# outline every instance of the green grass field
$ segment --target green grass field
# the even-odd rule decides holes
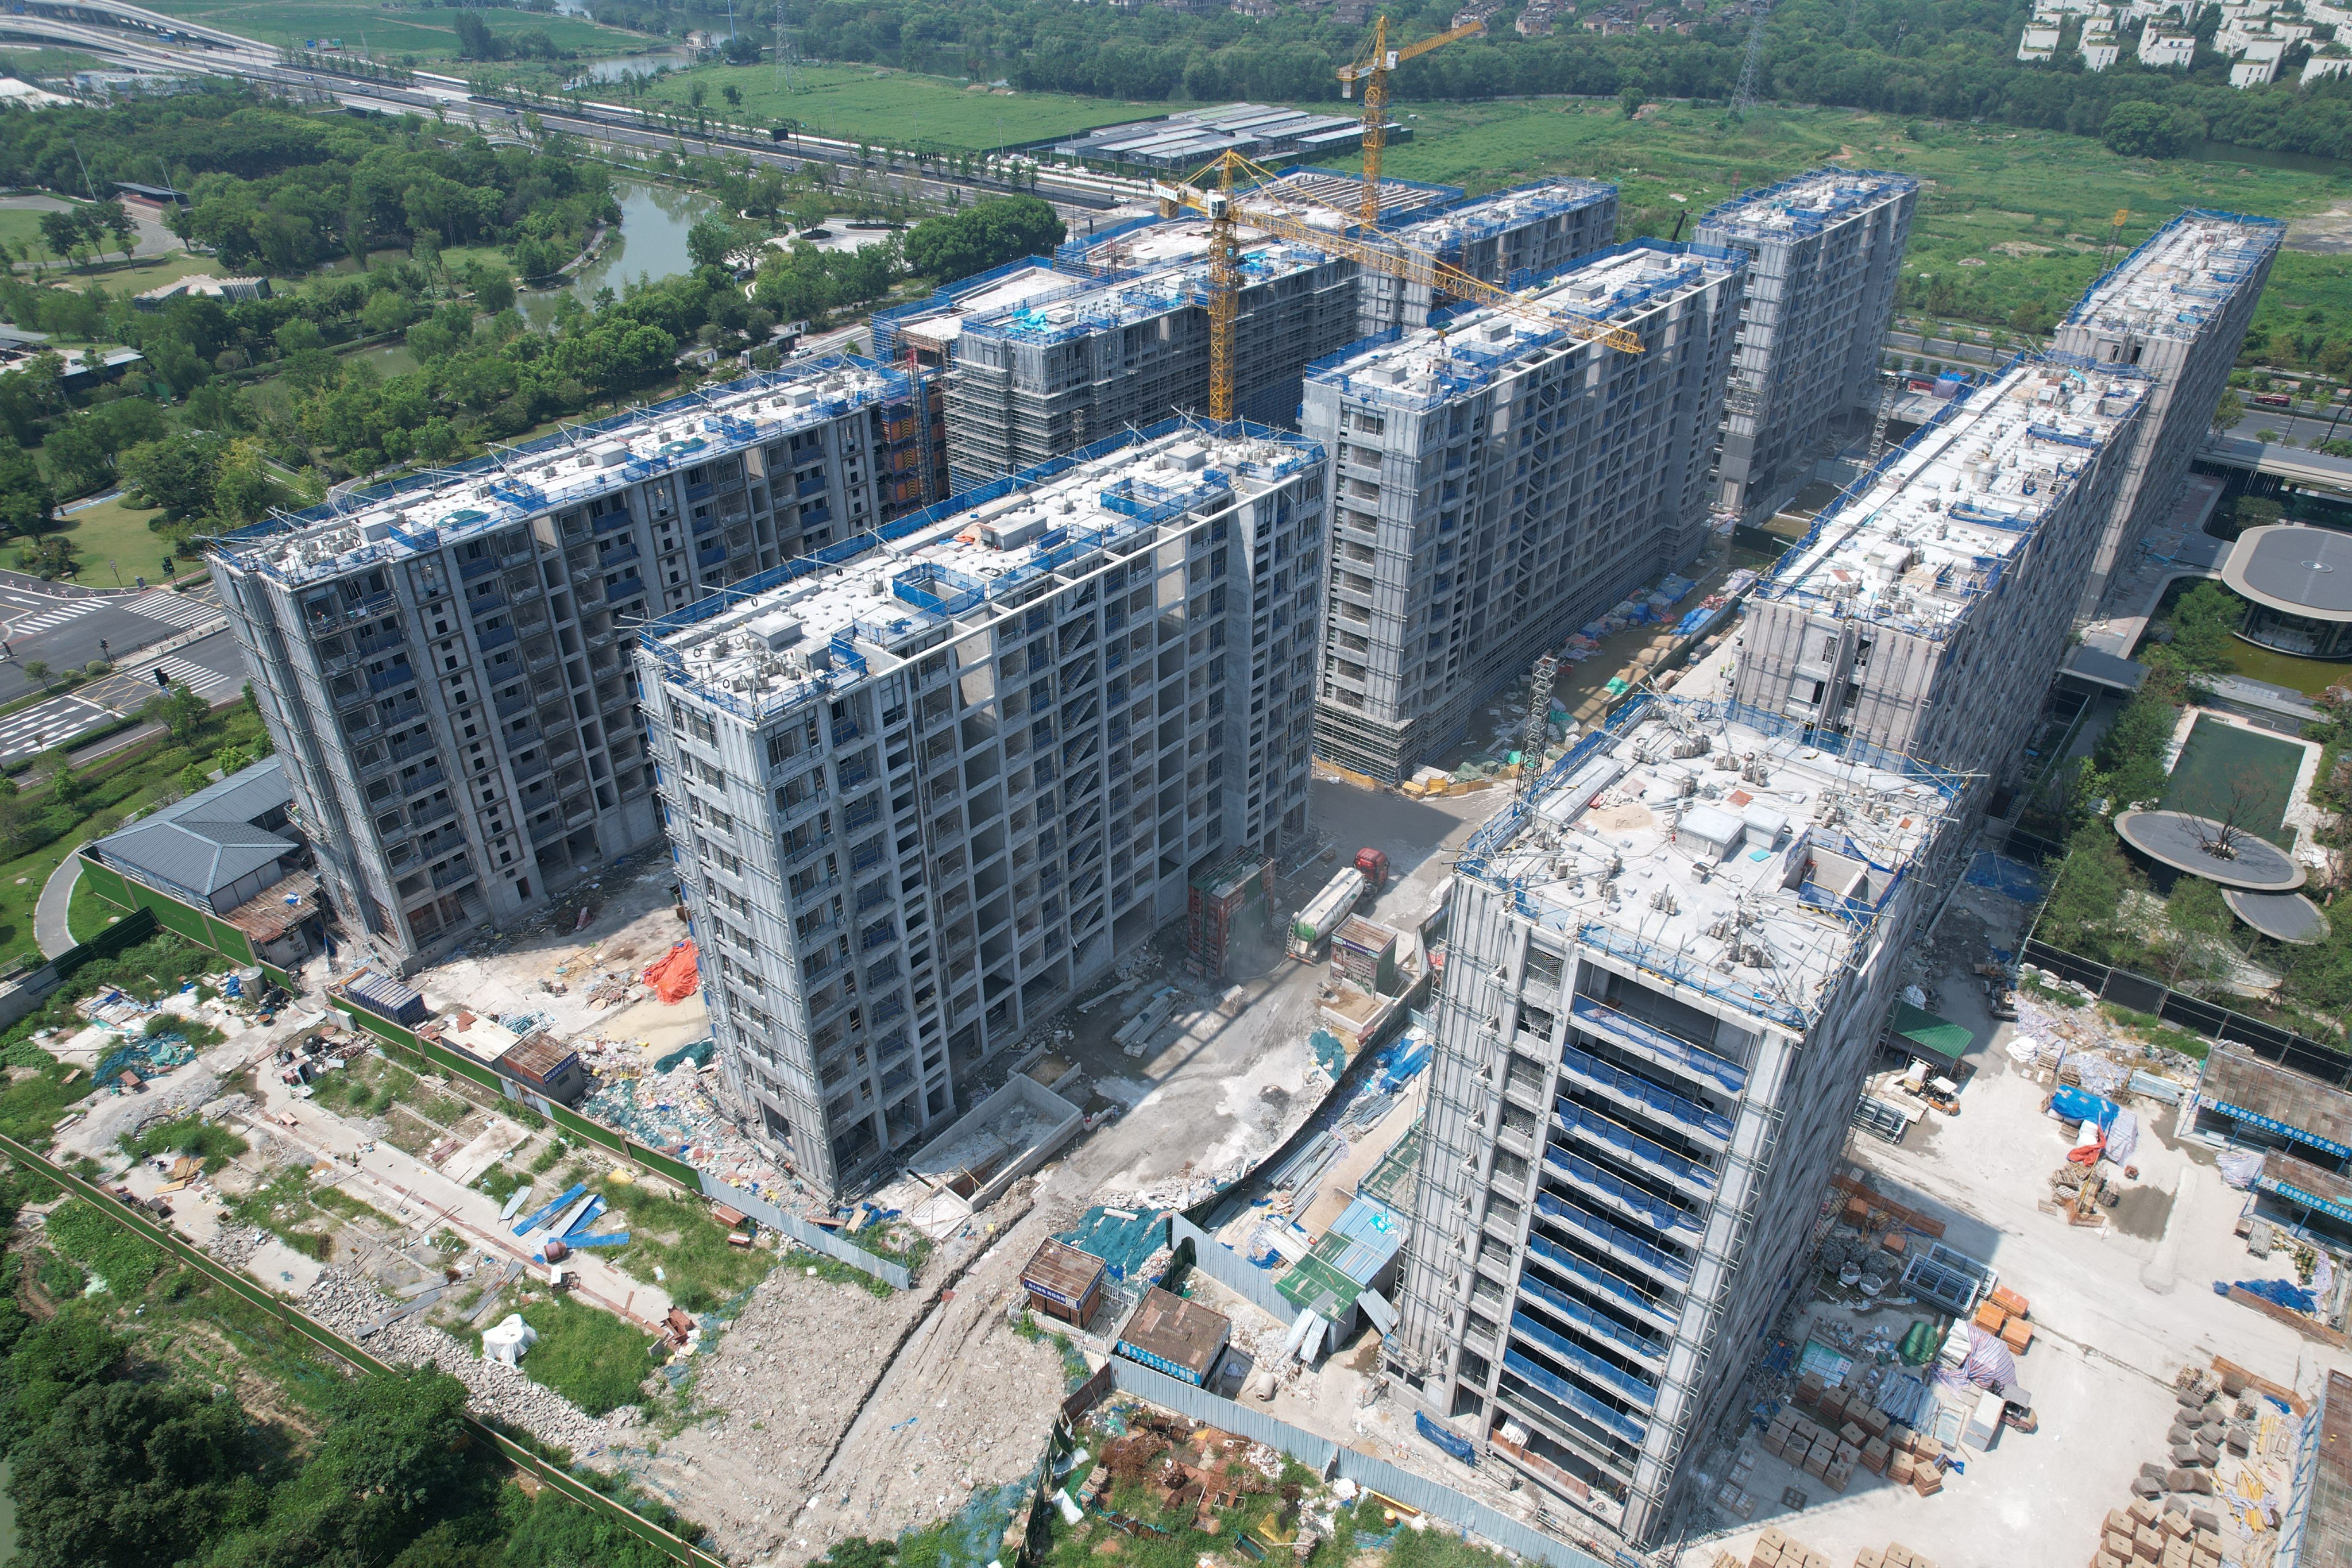
[[[162,561],[169,547],[162,536],[149,528],[149,521],[162,514],[154,510],[134,510],[117,498],[61,514],[65,535],[72,543],[79,570],[74,579],[91,587],[113,587],[119,573],[122,585],[130,585],[142,574],[153,584],[163,579]],[[184,554],[174,564],[184,570]]]
[[[1165,113],[1180,105],[1132,103],[1045,93],[995,94],[943,78],[845,66],[793,68],[794,91],[778,91],[773,65],[734,67],[712,63],[661,78],[640,101],[615,87],[599,95],[618,102],[665,101],[684,108],[695,82],[706,88],[706,112],[730,114],[741,123],[766,124],[782,118],[795,119],[826,135],[984,150]],[[729,109],[722,92],[732,84],[744,97],[740,109]]]
[[[376,58],[388,59],[412,54],[421,60],[452,59],[457,52],[453,13],[440,8],[411,8],[349,0],[161,0],[154,10],[282,47],[314,38],[341,38],[344,48],[356,54],[363,46]],[[508,35],[531,28],[544,29],[558,47],[586,55],[610,55],[651,47],[644,37],[579,18],[514,10],[488,9],[478,12],[492,34]]]
[[[2285,847],[2292,847],[2294,834],[2283,824],[2305,752],[2301,746],[2208,716],[2199,717],[2172,771],[2161,807],[2234,822],[2244,830]]]
[[[2094,139],[1965,124],[1937,125],[1835,109],[1761,110],[1732,127],[1719,107],[1668,102],[1631,121],[1612,103],[1542,100],[1500,103],[1402,106],[1415,140],[1389,150],[1383,170],[1394,175],[1486,190],[1551,174],[1588,174],[1620,184],[1623,235],[1670,235],[1678,214],[1697,215],[1730,195],[1831,161],[1911,173],[1927,182],[1911,236],[1906,271],[1952,279],[1958,297],[1950,315],[1999,323],[2024,305],[2063,310],[2103,269],[2113,214],[2128,208],[2121,243],[2130,247],[2185,207],[2198,205],[2283,217],[2319,209],[2341,194],[2341,182],[2331,175],[2235,163],[2120,158]],[[2263,315],[2310,303],[2330,312],[2352,309],[2352,259],[2287,250],[2275,263]]]

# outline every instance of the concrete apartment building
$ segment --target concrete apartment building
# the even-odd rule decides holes
[[[1816,460],[1832,450],[1851,420],[1868,418],[1877,401],[1881,345],[1890,322],[1919,182],[1907,174],[1823,168],[1742,195],[1701,216],[1693,237],[1697,244],[1740,251],[1749,258],[1745,318],[1724,416],[1717,502],[1750,523],[1769,517],[1811,480]]]
[[[1468,716],[1497,686],[1522,675],[1540,652],[1646,581],[1693,557],[1706,534],[1708,465],[1738,324],[1743,264],[1643,240],[1567,267],[1528,296],[1534,308],[1625,329],[1643,340],[1640,354],[1579,339],[1533,315],[1469,309],[1308,374],[1303,422],[1307,434],[1332,450],[1333,549],[1328,568],[1327,641],[1317,689],[1314,742],[1324,759],[1385,782],[1398,782],[1461,732]]]
[[[2146,416],[2149,383],[2134,368],[2029,355],[1960,398],[1827,511],[1748,600],[1741,625],[1733,709],[1750,722],[1790,722],[1813,744],[1883,763],[1915,757],[1996,785],[2018,764],[2049,678],[2064,654],[2075,601],[2122,484],[2131,446]],[[1979,809],[1990,790],[1972,788],[1969,809]]]
[[[1562,176],[1406,216],[1390,227],[1394,238],[1490,284],[1515,289],[1615,243],[1619,194],[1615,184]],[[1459,301],[1433,293],[1431,286],[1370,270],[1360,277],[1360,328],[1366,336],[1394,327],[1417,328],[1426,324],[1431,312]]]
[[[1309,768],[1306,722],[1317,637],[1326,458],[1303,437],[1235,425],[1213,429],[1166,422],[1152,432],[971,492],[892,525],[859,552],[794,562],[648,626],[636,655],[672,844],[703,953],[706,997],[728,1087],[757,1120],[745,1129],[825,1193],[952,1120],[960,1081],[1187,910],[1189,879],[1243,854],[1269,855],[1306,829]]]
[[[2191,209],[2166,225],[2091,289],[2053,335],[2052,351],[2095,363],[2134,366],[2149,378],[2147,399],[2113,515],[2108,521],[2081,598],[2078,614],[2093,614],[2120,556],[2173,508],[2219,404],[2286,226],[2278,220]]]
[[[1173,413],[1205,412],[1209,405],[1210,331],[1205,254],[1177,252],[1186,258],[1142,263],[1149,268],[1078,291],[960,321],[947,396],[950,481],[957,491],[1039,465],[1130,427],[1153,425]],[[1357,264],[1301,245],[1261,238],[1242,247],[1235,343],[1234,411],[1245,417],[1271,424],[1293,424],[1303,368],[1358,337]]]
[[[1470,840],[1454,871],[1446,968],[1397,1330],[1384,1345],[1391,1384],[1599,1537],[1646,1549],[1706,1484],[1691,1461],[1734,1410],[1750,1352],[1802,1275],[1811,1232],[1925,894],[1916,869],[1943,831],[1956,781],[1931,769],[1840,760],[1777,721],[1756,727],[1725,718],[1721,703],[1644,697],[1586,738]]]
[[[453,469],[431,471],[222,538],[209,563],[248,668],[331,908],[378,961],[406,973],[481,922],[517,920],[662,833],[625,642],[638,623],[921,506],[923,454],[944,449],[935,414],[926,438],[908,377],[856,361],[826,360],[673,400]]]

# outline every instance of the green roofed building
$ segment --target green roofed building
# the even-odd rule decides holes
[[[1285,1299],[1336,1326],[1342,1340],[1352,1331],[1364,1296],[1390,1282],[1409,1226],[1404,1218],[1386,1204],[1360,1193],[1304,1258],[1276,1283]],[[1373,1316],[1383,1331],[1395,1320],[1384,1299]]]
[[[1975,1042],[1973,1033],[1964,1026],[1958,1025],[1898,998],[1895,1002],[1890,1024],[1891,1039],[1898,1047],[1958,1064]]]

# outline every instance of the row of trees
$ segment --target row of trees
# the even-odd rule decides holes
[[[2084,73],[2074,54],[2042,65],[2013,58],[2022,14],[2005,0],[1786,0],[1770,13],[1764,60],[1767,97],[1902,114],[1974,119],[2098,136],[2120,104],[2142,104],[2116,121],[2114,138],[2134,154],[2173,155],[2209,137],[2246,146],[2352,156],[2352,83],[2336,79],[2304,90],[2288,82],[2242,92],[2228,84],[2228,61],[2207,51],[2190,71],[2146,69],[2128,58],[2102,74]],[[1247,99],[1309,102],[1338,98],[1337,68],[1362,51],[1365,31],[1300,6],[1258,21],[1224,10],[1199,16],[1155,6],[1136,12],[1066,0],[824,0],[800,16],[799,48],[811,55],[1008,77],[1019,87],[1143,100]],[[1403,101],[1562,93],[1611,98],[1629,89],[1651,95],[1727,100],[1740,75],[1746,22],[1704,21],[1692,32],[1601,37],[1565,27],[1554,37],[1524,40],[1501,29],[1405,64],[1394,91]],[[1392,32],[1409,38],[1449,25],[1450,5],[1390,7]]]

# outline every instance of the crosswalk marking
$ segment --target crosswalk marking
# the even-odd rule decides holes
[[[214,670],[173,654],[160,661],[159,667],[169,680],[175,684],[185,684],[199,697],[209,697],[216,691],[237,683],[236,677]]]
[[[121,606],[132,615],[183,629],[188,628],[221,616],[221,606],[209,599],[156,590]]]
[[[62,696],[38,704],[0,721],[0,761],[12,761],[20,757],[37,754],[114,717],[109,710],[77,696]]]
[[[79,598],[57,603],[56,607],[15,619],[7,626],[7,635],[13,638],[25,637],[63,624],[102,606],[105,601],[96,598]]]

